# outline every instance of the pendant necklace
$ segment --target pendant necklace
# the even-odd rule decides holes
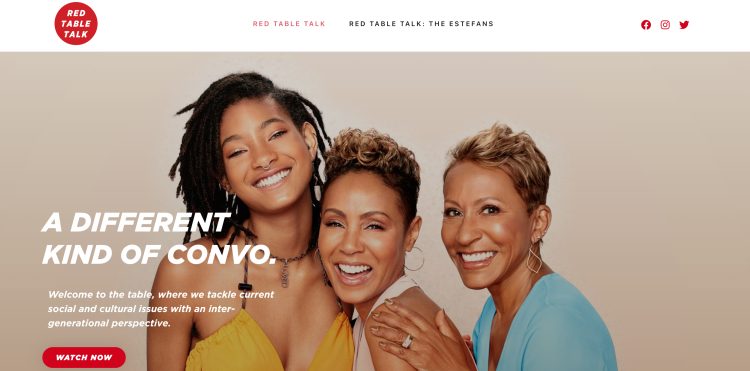
[[[289,285],[289,268],[288,263],[293,262],[299,260],[303,258],[311,251],[313,245],[311,242],[308,246],[307,250],[300,255],[296,257],[290,258],[281,258],[269,253],[270,257],[273,259],[283,261],[284,265],[282,266],[281,283],[282,288],[287,288]],[[246,232],[245,242],[246,246],[251,242],[251,239],[248,233]],[[246,262],[246,266],[245,271],[247,275],[247,262],[249,254],[249,250],[245,257]],[[252,241],[254,246],[255,242],[256,241]]]

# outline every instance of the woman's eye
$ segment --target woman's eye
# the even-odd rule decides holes
[[[460,212],[454,209],[449,209],[444,211],[444,217],[456,217],[461,215]]]
[[[228,156],[228,158],[232,158],[240,154],[246,152],[243,150],[237,150],[233,152]]]
[[[274,139],[281,136],[287,132],[283,130],[282,130],[274,133],[270,139]]]
[[[344,226],[340,223],[336,221],[325,222],[325,226],[330,227],[342,227]]]
[[[364,228],[366,229],[383,230],[384,228],[383,226],[378,224],[373,223],[368,225]]]
[[[492,206],[484,206],[481,212],[485,214],[494,214],[499,213],[500,209],[498,207]]]

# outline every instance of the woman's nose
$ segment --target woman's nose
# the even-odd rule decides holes
[[[477,228],[475,217],[467,216],[462,220],[456,236],[456,240],[460,245],[467,246],[481,238],[481,231]]]
[[[274,161],[278,159],[276,152],[267,146],[261,144],[255,146],[252,152],[253,158],[252,166],[257,169],[261,169],[268,170]]]
[[[342,242],[341,246],[341,250],[345,253],[349,255],[365,251],[361,244],[359,238],[359,233],[354,229],[348,229],[346,235]]]

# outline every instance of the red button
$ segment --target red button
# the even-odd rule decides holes
[[[115,347],[49,347],[43,354],[43,363],[50,368],[119,368],[125,363],[126,355],[122,349]]]

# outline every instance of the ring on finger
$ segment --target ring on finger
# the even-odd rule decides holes
[[[410,334],[407,334],[405,341],[400,345],[404,348],[408,349],[410,345],[412,342],[412,338]]]

